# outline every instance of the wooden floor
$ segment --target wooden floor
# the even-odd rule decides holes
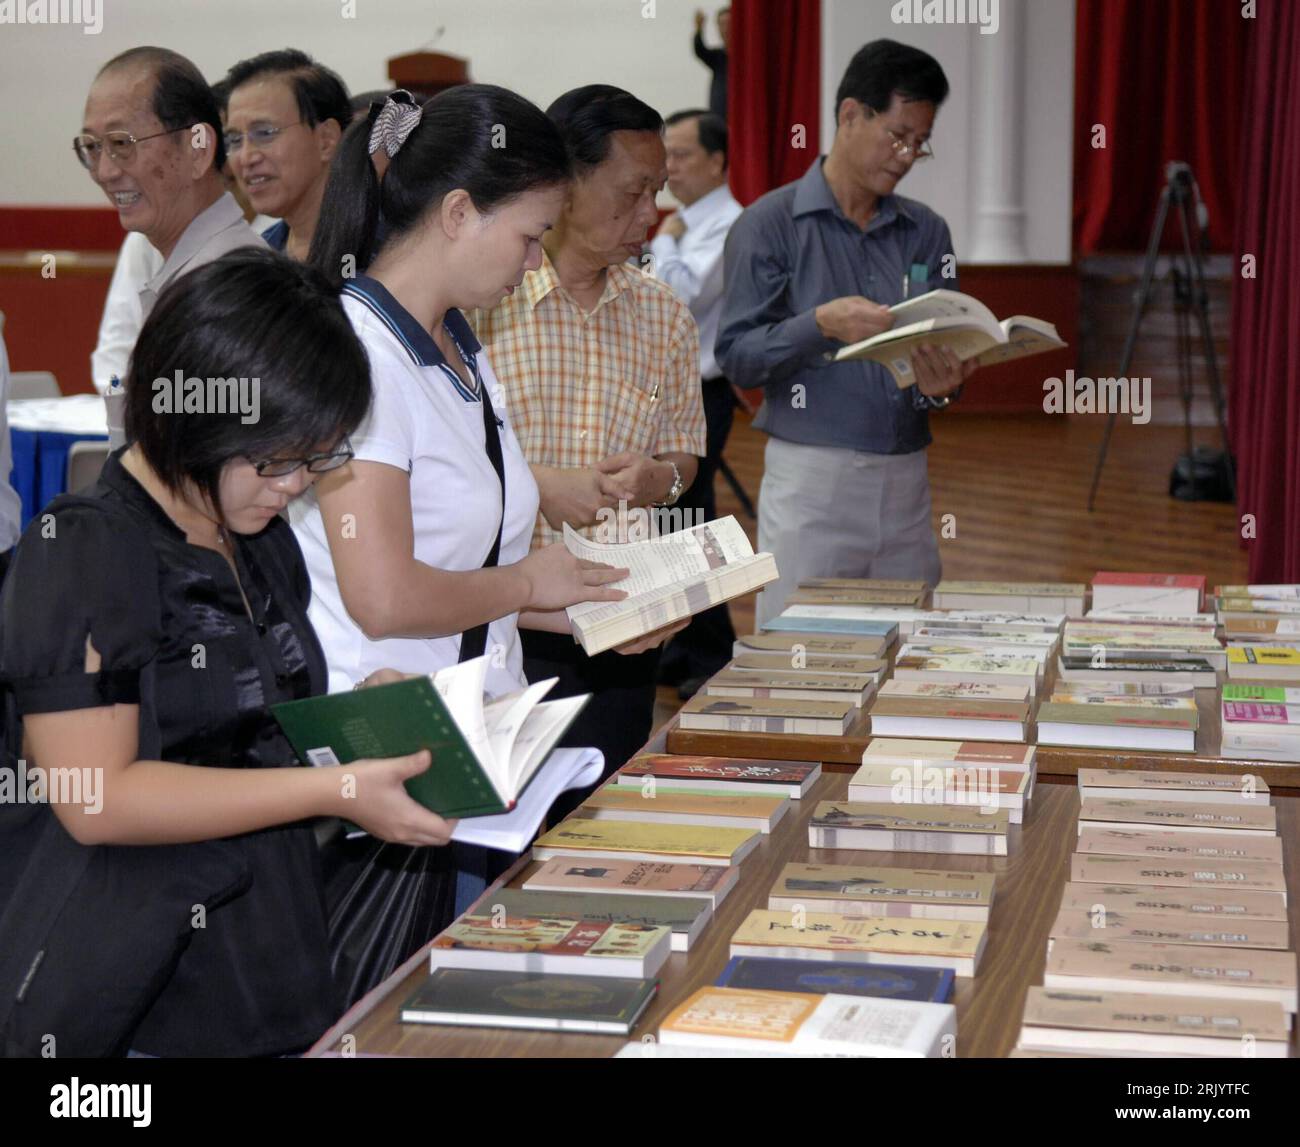
[[[1101,417],[970,415],[955,413],[931,418],[934,441],[929,457],[935,525],[946,578],[1089,582],[1098,570],[1139,570],[1204,573],[1210,586],[1245,582],[1246,564],[1236,509],[1229,504],[1179,502],[1168,495],[1169,472],[1185,446],[1182,428],[1117,422],[1094,511],[1087,512],[1086,499],[1105,419]],[[766,438],[739,412],[724,456],[756,504]],[[717,482],[719,514],[735,514],[756,542],[756,521],[745,517],[730,487],[720,476]],[[753,596],[731,603],[733,620],[739,633],[753,631]],[[660,688],[656,726],[679,706],[675,691]],[[943,515],[951,515],[955,536],[943,537]],[[1201,430],[1198,441],[1218,445],[1209,431]]]

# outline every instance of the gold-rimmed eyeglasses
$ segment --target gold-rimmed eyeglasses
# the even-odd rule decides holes
[[[113,162],[121,164],[129,162],[133,156],[135,147],[138,143],[183,131],[189,130],[195,125],[187,125],[173,129],[169,129],[138,138],[128,131],[109,131],[101,138],[87,132],[74,137],[73,146],[77,158],[87,170],[93,171],[97,165],[105,147]]]

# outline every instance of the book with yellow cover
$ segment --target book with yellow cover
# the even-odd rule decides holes
[[[814,848],[907,852],[927,852],[982,855],[1007,855],[1008,812],[1004,809],[987,809],[931,804],[906,805],[842,801],[825,801],[818,804],[809,823],[809,845]]]
[[[1229,889],[1235,891],[1265,891],[1280,895],[1285,903],[1287,891],[1282,865],[1269,862],[1200,860],[1196,862],[1078,854],[1071,857],[1071,881],[1087,883],[1146,885],[1187,889]]]
[[[840,915],[987,921],[994,893],[993,874],[907,868],[787,863],[769,895],[767,906],[772,911],[793,911],[800,907]]]
[[[1188,832],[1223,832],[1271,835],[1277,833],[1276,810],[1270,805],[1228,805],[1193,802],[1084,798],[1080,803],[1079,831],[1086,827],[1144,826],[1154,830]]]
[[[629,821],[615,821],[569,818],[540,837],[533,846],[533,857],[542,860],[568,855],[635,859],[647,861],[675,861],[713,865],[738,864],[761,840],[762,834],[755,830]]]
[[[1288,918],[1285,898],[1281,893],[1209,887],[1180,888],[1129,884],[1092,884],[1070,881],[1064,889],[1061,906],[1082,910],[1120,911],[1149,916],[1171,915],[1216,918],[1231,922],[1238,919],[1286,922]]]
[[[730,950],[732,956],[750,956],[951,968],[959,976],[974,976],[985,943],[986,929],[984,922],[932,919],[905,921],[895,917],[864,917],[825,913],[800,913],[754,909],[733,935]]]
[[[1161,995],[1191,995],[1208,998],[1275,1001],[1294,1016],[1297,1002],[1297,969],[1295,953],[1209,946],[1061,939],[1054,944],[1047,958],[1043,984],[1050,988],[1151,993]]]
[[[1062,906],[1049,932],[1049,951],[1053,942],[1061,939],[1118,941],[1140,943],[1185,944],[1284,951],[1290,948],[1289,924],[1284,921],[1236,920],[1182,916],[1133,914],[1108,907],[1100,913]]]
[[[1089,1055],[1128,1057],[1139,1055],[1164,1057],[1207,1056],[1228,1059],[1249,1054],[1269,1058],[1286,1058],[1289,1038],[1286,1014],[1277,1003],[1170,996],[1154,1000],[1146,995],[1115,992],[1084,992],[1032,986],[1028,991],[1018,1046],[1021,1050],[1048,1053],[1085,1053]]]
[[[1097,854],[1192,862],[1208,859],[1232,861],[1243,860],[1282,863],[1282,842],[1279,836],[1256,836],[1243,833],[1161,831],[1121,828],[1085,828],[1079,833],[1077,851],[1082,854]]]
[[[1288,646],[1272,645],[1240,645],[1227,648],[1227,674],[1230,679],[1300,681],[1300,649]]]
[[[955,1009],[949,1004],[860,996],[706,987],[695,992],[667,1016],[660,1027],[659,1040],[662,1045],[697,1048],[705,1051],[758,1049],[797,1056],[934,1057],[953,1054],[956,1032]]]
[[[658,787],[644,789],[610,784],[593,793],[583,802],[581,815],[595,820],[655,821],[679,824],[756,829],[766,834],[789,811],[790,799],[782,795],[751,795],[695,789],[687,792]]]

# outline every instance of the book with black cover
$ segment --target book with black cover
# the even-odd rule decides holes
[[[627,1034],[655,996],[658,983],[653,980],[520,972],[504,972],[438,967],[402,1006],[400,1020],[406,1023],[426,1023],[594,1033]]]

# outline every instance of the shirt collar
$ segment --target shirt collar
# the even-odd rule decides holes
[[[223,192],[220,197],[191,220],[162,267],[147,286],[166,283],[215,236],[230,227],[244,223],[242,210],[230,192]]]
[[[526,273],[522,289],[523,297],[531,309],[535,309],[542,300],[562,285],[547,252],[543,251],[543,260],[540,269]],[[607,267],[606,284],[596,308],[600,308],[634,284],[633,276],[643,273],[625,262]]]
[[[823,172],[824,157],[817,157],[797,184],[792,212],[794,217],[820,211],[829,211],[847,220],[836,201]],[[899,217],[915,222],[905,199],[893,194],[879,197],[877,212],[868,224],[866,230],[871,231],[895,222]]]
[[[679,213],[688,230],[692,228],[698,229],[701,223],[723,208],[732,195],[728,186],[725,182],[701,197],[689,206],[681,208]]]
[[[429,331],[404,308],[379,281],[367,275],[360,275],[344,284],[342,293],[356,298],[368,307],[400,341],[417,364],[423,366],[446,365],[446,360]],[[444,324],[462,350],[469,355],[477,354],[482,349],[468,322],[458,309],[450,308],[444,316]]]

